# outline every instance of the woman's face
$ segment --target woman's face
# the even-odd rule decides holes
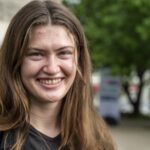
[[[23,62],[21,66],[21,78],[24,85],[27,90],[30,94],[30,95],[34,100],[46,102],[57,102],[61,100],[66,94],[70,88],[74,81],[76,73],[77,68],[77,52],[75,44],[73,37],[65,28],[61,26],[51,25],[44,26],[40,26],[34,27],[31,32],[29,38],[29,43],[28,47],[27,52],[23,60]]]

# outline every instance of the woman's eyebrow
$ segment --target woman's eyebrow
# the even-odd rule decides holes
[[[28,50],[38,51],[40,51],[38,52],[45,50],[41,48],[31,47],[30,47],[26,50],[30,51]]]
[[[54,51],[58,51],[67,49],[71,49],[74,50],[76,48],[73,46],[61,46],[63,47],[59,46],[61,47],[54,49]],[[27,51],[31,51],[31,50],[33,51],[37,51],[42,52],[40,51],[45,51],[44,47],[43,49],[41,48],[33,47],[29,47],[28,46]]]
[[[55,49],[56,51],[60,50],[69,49],[67,48],[72,49],[74,50],[76,48],[73,46],[65,46]]]

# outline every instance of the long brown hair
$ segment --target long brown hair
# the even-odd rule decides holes
[[[33,1],[29,3],[22,8],[18,12],[11,21],[2,44],[0,54],[0,123],[0,131],[7,131],[15,129],[15,143],[13,148],[16,150],[20,150],[22,146],[26,136],[29,125],[28,123],[30,118],[29,113],[30,106],[28,97],[26,91],[23,86],[20,75],[20,69],[25,52],[28,45],[29,35],[31,29],[38,25],[45,25],[49,24],[54,25],[60,25],[66,28],[73,35],[79,55],[77,67],[77,73],[73,84],[64,99],[60,114],[61,136],[62,140],[61,142],[60,149],[65,148],[72,150],[78,149],[81,150],[103,150],[105,149],[110,150],[114,150],[112,139],[105,124],[95,110],[95,108],[93,105],[91,87],[91,64],[86,42],[85,36],[79,21],[70,11],[61,4],[53,1],[45,0],[47,1]]]

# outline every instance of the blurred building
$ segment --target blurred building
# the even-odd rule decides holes
[[[0,46],[1,44],[1,43],[5,34],[7,27],[11,19],[20,8],[21,7],[25,4],[31,0],[0,0]]]
[[[11,19],[21,7],[30,1],[32,0],[0,0],[0,46],[2,42],[4,36],[9,23]],[[61,2],[63,0],[56,0]]]
[[[12,0],[14,1],[10,0],[0,0],[0,21],[4,21],[6,22],[10,21],[10,20],[13,16],[19,9],[19,8],[25,4],[26,3],[30,1],[31,0]]]
[[[22,6],[32,0],[0,0],[0,21],[9,21],[12,17]],[[63,1],[61,0],[56,0],[59,1]]]

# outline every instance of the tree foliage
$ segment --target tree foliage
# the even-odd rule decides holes
[[[150,43],[149,45],[150,37],[150,29],[149,31],[150,23],[150,1],[146,0],[98,0],[94,1],[88,0],[81,0],[81,3],[77,5],[70,5],[73,10],[76,14],[82,23],[84,27],[87,38],[89,42],[89,48],[92,56],[92,60],[95,66],[107,65],[112,67],[117,66],[123,69],[132,71],[128,69],[149,68],[150,64],[149,56],[150,52]],[[145,61],[142,60],[147,60]]]
[[[123,84],[124,89],[126,92],[131,103],[134,107],[135,113],[139,113],[140,98],[142,92],[142,88],[144,84],[143,78],[145,71],[149,69],[150,65],[150,58],[149,60],[150,52],[150,1],[148,0],[97,0],[93,1],[89,0],[81,0],[80,4],[71,4],[65,1],[65,4],[69,6],[79,19],[83,26],[88,40],[89,48],[92,57],[92,61],[95,67],[107,66],[117,73],[128,76],[134,71],[139,78],[140,83],[139,84],[139,91],[136,100],[133,100],[130,95],[128,88],[130,82],[127,80]]]

